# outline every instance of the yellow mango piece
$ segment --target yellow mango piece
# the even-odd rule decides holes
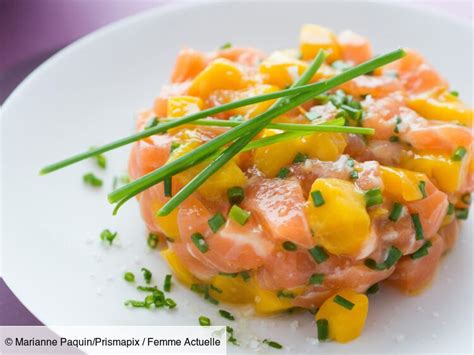
[[[192,82],[188,90],[189,94],[193,96],[197,96],[203,98],[207,98],[213,91],[222,89],[233,90],[239,90],[245,88],[248,83],[242,70],[234,63],[226,59],[219,58],[210,63],[207,67],[196,76]]]
[[[223,292],[217,292],[211,288],[210,290],[211,296],[221,301],[226,302],[232,303],[241,304],[253,303],[255,298],[255,288],[254,284],[251,280],[245,281],[240,275],[234,276],[236,277],[221,275],[217,275],[212,279],[211,284],[218,289],[219,289]]]
[[[265,290],[257,286],[256,285],[255,292],[255,310],[258,314],[267,315],[277,313],[289,309],[293,307],[291,299],[287,298],[278,297],[276,291]]]
[[[339,179],[331,178],[317,178],[311,188],[311,192],[318,191],[321,193],[325,203],[317,208],[314,203],[310,192],[308,199],[308,203],[305,210],[310,226],[315,236],[316,243],[321,245],[332,254],[339,255],[357,255],[370,235],[370,219],[366,209],[366,205],[364,196],[361,192],[357,191],[353,183]]]
[[[452,160],[450,155],[442,154],[434,154],[421,152],[417,153],[405,152],[402,156],[400,164],[403,168],[419,172],[424,174],[441,190],[445,192],[450,193],[458,191],[465,180],[469,170],[469,159],[463,159],[460,161],[456,161]]]
[[[318,25],[310,24],[305,24],[300,31],[300,51],[303,60],[311,60],[316,56],[320,49],[325,50],[328,54],[327,61],[330,63],[341,58],[341,50],[335,34],[327,28]]]
[[[329,338],[338,342],[345,343],[355,339],[360,336],[364,327],[368,312],[368,299],[366,295],[357,293],[350,289],[345,289],[338,292],[326,300],[319,309],[315,316],[316,320],[325,319],[328,321],[329,334]],[[335,302],[334,303],[334,298],[338,295],[354,304],[353,308],[350,310]]]
[[[175,96],[177,97],[172,97],[168,99],[167,105],[167,109],[168,117],[173,118],[178,118],[184,116],[201,111],[204,106],[203,100],[201,98],[192,96]]]
[[[381,166],[380,171],[381,176],[384,186],[384,192],[393,199],[400,202],[407,202],[419,200],[423,198],[422,192],[419,187],[419,183],[422,181],[427,181],[427,177],[423,174],[417,173],[415,172],[397,168]]]
[[[259,71],[263,78],[264,83],[275,85],[281,88],[284,88],[294,83],[306,69],[307,65],[306,63],[293,57],[286,53],[281,51],[274,52],[260,64]]]
[[[267,110],[276,100],[269,100],[247,106],[243,106],[232,110],[232,114],[237,115],[241,115],[247,118],[253,118],[259,115]],[[260,84],[255,86],[241,92],[238,92],[234,100],[238,100],[250,97],[271,93],[279,90],[279,87],[272,85]]]
[[[164,234],[168,237],[170,237],[175,240],[180,240],[179,230],[177,222],[177,209],[176,209],[166,216],[157,216],[155,213],[155,219],[156,223],[162,230]],[[151,207],[153,211],[157,211],[163,207],[164,202],[154,200]]]
[[[289,165],[292,163],[297,153],[300,152],[301,146],[301,139],[295,139],[283,142],[282,142],[259,148],[254,150],[253,157],[253,161],[256,167],[268,177],[275,177],[282,167]],[[281,132],[277,130],[268,129],[264,129],[261,138],[272,136]]]
[[[471,127],[473,120],[473,109],[468,107],[457,97],[445,91],[440,94],[429,94],[410,98],[408,101],[408,106],[425,118],[429,119],[459,123],[463,125]]]
[[[302,144],[301,152],[307,155],[308,157],[326,161],[335,161],[342,155],[347,144],[346,135],[342,133],[330,133],[322,132],[306,136],[301,138]]]
[[[197,190],[202,196],[211,201],[218,201],[224,199],[228,189],[235,186],[239,186],[243,187],[246,183],[247,179],[245,175],[236,163],[237,159],[232,159],[204,182]],[[209,165],[210,161],[205,161],[184,171],[174,176],[173,179],[176,179],[181,185],[185,185],[201,171]],[[191,151],[202,143],[196,140],[191,140],[174,150],[170,156],[170,160],[174,160],[183,155]]]
[[[200,281],[195,276],[191,274],[181,261],[173,250],[169,249],[165,249],[160,251],[160,255],[164,258],[173,272],[173,273],[177,278],[180,281],[184,284],[189,287],[193,284],[200,283]]]

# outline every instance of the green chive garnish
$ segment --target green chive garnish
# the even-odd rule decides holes
[[[141,270],[143,273],[144,278],[146,283],[149,284],[151,281],[152,275],[151,271],[143,267],[142,269],[141,267]]]
[[[403,210],[403,205],[397,202],[395,202],[392,207],[392,210],[389,216],[389,220],[393,221],[394,222],[398,221],[398,220],[400,217]]]
[[[426,186],[426,182],[424,181],[420,181],[418,185],[419,189],[422,194],[422,198],[426,198],[427,197]]]
[[[172,195],[172,177],[166,177],[164,180],[164,196],[167,197],[171,197]]]
[[[350,173],[350,178],[353,180],[355,180],[359,178],[358,172],[355,170]]]
[[[459,96],[459,92],[457,91],[450,91],[450,94],[453,96],[458,97]]]
[[[225,310],[219,310],[219,313],[222,317],[232,321],[236,319],[235,318],[232,314]]]
[[[319,285],[323,283],[324,279],[324,274],[316,273],[312,275],[309,280],[309,284],[315,284]]]
[[[202,234],[201,234],[197,232],[191,235],[191,239],[193,243],[198,249],[201,253],[206,253],[208,250],[209,249],[207,244]]]
[[[238,273],[230,273],[220,272],[217,274],[228,277],[235,278],[240,274]]]
[[[172,280],[172,276],[171,274],[167,274],[165,277],[164,283],[164,287],[163,287],[166,292],[170,292],[171,290]]]
[[[126,306],[131,306],[137,308],[147,308],[149,307],[146,303],[142,301],[132,300],[128,300],[124,302],[125,307]]]
[[[280,169],[277,175],[277,177],[281,178],[282,179],[286,178],[290,171],[287,167],[284,167]]]
[[[292,299],[296,297],[294,293],[293,293],[289,291],[281,290],[277,292],[277,297],[282,298],[288,298]]]
[[[236,187],[232,187],[227,190],[227,196],[230,203],[236,205],[236,204],[240,204],[244,199],[244,192],[243,188],[239,186],[234,186]]]
[[[374,188],[365,192],[364,196],[365,198],[366,203],[366,207],[371,207],[377,205],[379,205],[383,203],[383,197],[380,188]]]
[[[378,263],[374,260],[369,258],[365,260],[364,261],[364,265],[373,270],[382,270],[386,269],[386,266],[384,262],[382,263]]]
[[[285,250],[290,251],[296,251],[297,249],[297,245],[290,241],[286,241],[284,242],[283,242],[282,246]]]
[[[159,240],[159,236],[153,233],[149,233],[147,241],[148,246],[152,249],[155,249],[157,247]]]
[[[397,261],[401,258],[403,254],[402,253],[399,249],[393,246],[392,245],[389,249],[387,257],[385,261],[385,268],[388,269],[395,265]]]
[[[225,43],[219,47],[219,49],[224,50],[224,49],[228,49],[232,47],[232,44],[229,42],[227,42]]]
[[[355,304],[351,302],[345,298],[339,295],[337,295],[333,298],[333,302],[338,304],[343,307],[349,310],[352,310],[355,305]]]
[[[211,284],[209,288],[214,291],[218,293],[223,293],[223,290]]]
[[[390,136],[389,139],[389,141],[395,143],[400,141],[400,138],[397,136]]]
[[[173,299],[169,298],[166,298],[165,301],[165,305],[170,309],[171,309],[175,308],[177,304],[176,303]]]
[[[411,216],[416,235],[416,240],[420,240],[424,239],[424,234],[423,227],[420,220],[419,215],[420,214],[412,214]]]
[[[273,348],[278,349],[282,349],[283,347],[282,345],[274,341],[268,339],[264,339],[263,342],[264,343]]]
[[[410,255],[411,259],[418,259],[428,255],[428,250],[432,245],[431,241],[426,241],[419,249],[412,254]]]
[[[468,218],[469,213],[469,209],[467,208],[455,208],[455,215],[457,219],[462,220],[467,220]]]
[[[233,220],[241,225],[245,225],[251,215],[251,213],[243,209],[236,205],[233,205],[229,212],[229,218]]]
[[[394,133],[399,133],[399,126],[402,122],[402,120],[400,116],[397,116],[396,118],[396,122],[394,130]]]
[[[447,215],[452,215],[454,212],[455,208],[454,204],[450,203],[449,204],[447,210]]]
[[[329,329],[328,320],[323,318],[316,320],[317,330],[318,340],[320,341],[324,341],[328,340],[329,334]]]
[[[170,153],[177,149],[178,148],[179,148],[181,144],[177,142],[172,142],[170,146]]]
[[[135,275],[131,272],[125,272],[124,277],[124,279],[128,282],[134,282],[135,280]]]
[[[305,162],[308,158],[308,156],[304,154],[298,152],[295,157],[293,161],[293,163],[300,163]]]
[[[226,340],[230,343],[234,345],[238,345],[237,340],[234,336],[234,329],[232,327],[228,326],[226,326],[226,330],[229,335],[229,338]]]
[[[320,190],[316,190],[311,192],[311,196],[313,203],[314,206],[317,207],[324,205],[325,201]]]
[[[117,232],[112,233],[109,229],[106,229],[102,231],[100,235],[100,239],[109,243],[109,245],[111,245],[116,237],[117,236]]]
[[[199,319],[199,324],[202,326],[210,326],[211,324],[211,322],[209,318],[204,316],[200,316]]]
[[[157,117],[153,117],[151,118],[150,118],[144,128],[146,130],[150,129],[157,126],[159,123],[159,121]]]
[[[378,292],[380,288],[378,283],[376,283],[374,284],[367,289],[366,294],[374,294]]]
[[[239,273],[241,274],[240,275],[245,282],[246,282],[251,279],[249,278],[251,277],[249,272],[247,271],[243,271]]]
[[[466,154],[467,152],[467,150],[463,147],[462,146],[457,148],[451,158],[454,161],[461,161]]]
[[[311,249],[308,250],[311,255],[313,258],[318,264],[323,262],[328,259],[329,256],[327,254],[323,248],[319,246],[316,246]]]
[[[106,169],[107,163],[107,161],[104,155],[100,154],[93,156],[98,166],[102,169]],[[92,150],[96,148],[94,147],[89,148]]]
[[[223,215],[219,212],[212,217],[208,220],[208,224],[213,232],[216,233],[221,227],[225,225],[226,221]]]
[[[103,181],[92,173],[88,173],[84,175],[83,178],[84,183],[88,184],[91,186],[96,187],[100,187],[103,185]]]

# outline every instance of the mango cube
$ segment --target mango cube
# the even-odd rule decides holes
[[[311,60],[316,56],[320,49],[325,50],[328,54],[327,61],[330,63],[341,58],[341,50],[335,34],[327,28],[318,25],[310,24],[305,24],[300,31],[300,50],[303,60]]]
[[[184,284],[189,287],[193,284],[200,283],[200,282],[195,276],[191,274],[173,250],[169,249],[165,249],[160,251],[160,255],[164,258],[173,272],[173,273],[177,278],[180,281]]]
[[[259,69],[265,83],[278,86],[278,87],[283,88],[287,87],[294,83],[306,69],[308,65],[304,62],[295,58],[284,52],[277,51],[274,52],[260,64]]]
[[[401,202],[407,202],[419,200],[423,198],[419,185],[421,181],[426,181],[427,177],[423,174],[417,173],[412,171],[396,168],[381,166],[380,171],[381,176],[384,186],[385,193],[395,200]]]
[[[237,115],[241,115],[247,118],[253,118],[261,114],[267,110],[276,100],[269,100],[250,105],[237,108],[232,110],[232,114]],[[272,85],[260,84],[247,89],[236,93],[234,100],[238,100],[250,97],[271,93],[279,90],[279,87]]]
[[[167,104],[167,109],[168,117],[173,118],[177,118],[181,117],[198,112],[202,110],[204,106],[202,99],[198,97],[188,96],[178,96],[174,97],[169,97]]]
[[[222,292],[218,292],[210,288],[211,296],[221,301],[238,304],[245,304],[254,302],[255,294],[255,290],[254,283],[250,280],[245,281],[240,275],[231,276],[223,275],[217,275],[212,279],[211,283],[214,287],[220,290]]]

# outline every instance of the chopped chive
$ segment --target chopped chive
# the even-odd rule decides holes
[[[416,240],[420,240],[424,239],[424,234],[423,227],[420,220],[419,215],[420,214],[412,214],[411,216],[413,224],[413,225],[415,229]]]
[[[319,207],[323,205],[324,205],[325,201],[320,190],[316,190],[311,192],[312,202],[313,200],[313,204],[315,207]]]
[[[143,271],[143,276],[145,280],[146,283],[149,284],[151,280],[152,276],[152,275],[151,271],[143,267],[144,268],[141,268],[142,273]]]
[[[392,207],[392,210],[388,218],[393,222],[397,222],[401,215],[403,210],[403,205],[397,202],[395,202]]]
[[[209,293],[209,289],[207,288],[205,293],[204,294],[204,299],[212,304],[217,305],[219,304],[219,301],[212,297]]]
[[[469,206],[471,203],[471,193],[467,192],[465,193],[461,196],[461,200],[465,205]]]
[[[400,138],[397,136],[390,136],[389,139],[390,142],[395,143],[400,141]]]
[[[385,263],[385,268],[388,269],[395,265],[397,261],[401,258],[403,254],[402,253],[399,249],[393,246],[391,246],[388,252],[387,258],[386,259],[384,263]]]
[[[402,122],[402,120],[400,116],[397,116],[396,118],[396,122],[394,130],[394,133],[399,133],[399,126]]]
[[[236,205],[236,204],[240,204],[244,199],[245,195],[244,194],[244,189],[239,186],[235,186],[230,188],[227,190],[227,196],[230,203]]]
[[[232,47],[232,43],[228,42],[225,43],[219,47],[219,49],[224,50],[224,49],[228,49]]]
[[[177,142],[172,142],[170,146],[170,153],[177,149],[181,146],[181,144]]]
[[[373,270],[377,270],[380,271],[386,269],[386,267],[385,263],[378,263],[374,260],[370,258],[369,258],[364,261],[364,265],[369,268]]]
[[[296,297],[294,293],[293,293],[289,291],[281,290],[277,292],[277,297],[282,298],[288,298],[292,299]]]
[[[355,305],[355,304],[343,297],[339,295],[337,295],[333,298],[333,302],[349,310],[352,310]]]
[[[458,97],[459,96],[459,92],[457,91],[450,91],[449,93],[453,96]]]
[[[283,242],[282,246],[285,250],[290,251],[296,251],[297,249],[297,245],[290,241],[286,241],[284,242]]]
[[[158,125],[159,123],[159,121],[157,117],[153,117],[151,118],[150,118],[144,128],[146,130],[154,127]]]
[[[383,197],[380,188],[374,188],[365,192],[364,196],[365,198],[366,203],[366,207],[371,207],[377,205],[379,205],[383,203]]]
[[[243,271],[239,273],[241,274],[240,275],[245,282],[247,282],[250,278],[251,277],[249,272],[247,271]]]
[[[148,307],[146,303],[142,301],[132,300],[128,300],[124,302],[125,307],[126,306],[131,306],[137,308],[146,308]]]
[[[172,309],[176,307],[177,306],[176,302],[172,299],[170,298],[166,298],[165,301],[165,305],[170,309]]]
[[[209,249],[207,244],[202,234],[201,234],[197,232],[191,235],[191,239],[193,243],[198,249],[201,253],[206,253],[208,250]]]
[[[420,181],[418,185],[419,189],[422,194],[422,198],[426,198],[427,197],[426,186],[426,182],[424,181]]]
[[[329,334],[329,329],[328,320],[323,318],[316,320],[317,330],[318,341],[324,341],[328,340]]]
[[[295,157],[293,161],[293,163],[300,163],[305,162],[308,158],[308,156],[304,154],[298,152]]]
[[[359,178],[358,172],[355,170],[350,173],[350,178],[353,180],[355,180]]]
[[[223,215],[219,212],[212,217],[208,220],[208,224],[213,232],[215,233],[224,225],[226,221]]]
[[[191,290],[192,291],[199,294],[204,294],[209,286],[202,284],[192,284],[190,288]]]
[[[447,215],[452,215],[454,212],[455,208],[454,204],[450,203],[448,205],[447,211]]]
[[[252,214],[236,205],[233,205],[229,212],[229,216],[228,217],[241,225],[245,225]]]
[[[287,167],[284,167],[280,169],[277,175],[277,177],[281,178],[282,179],[286,178],[290,171]]]
[[[237,346],[238,345],[237,340],[234,336],[234,329],[232,327],[228,326],[226,326],[226,331],[229,335],[229,338],[226,340],[230,343]]]
[[[153,295],[149,295],[147,296],[146,296],[144,301],[146,306],[146,308],[152,307],[150,306],[154,304],[155,304],[154,296]]]
[[[418,259],[428,255],[428,250],[432,245],[431,241],[426,241],[419,249],[412,254],[410,255],[411,259]]]
[[[273,348],[278,349],[282,349],[283,347],[282,345],[274,341],[268,339],[264,339],[263,342],[264,343]]]
[[[104,155],[100,154],[98,154],[91,157],[95,159],[97,165],[102,169],[106,169],[107,165],[107,161]],[[89,148],[92,150],[93,150],[96,148],[94,147]]]
[[[164,287],[163,288],[166,292],[170,292],[171,290],[172,280],[172,276],[171,274],[167,274],[165,277],[164,283]]]
[[[149,233],[147,241],[147,245],[152,249],[155,249],[157,247],[159,240],[159,236],[153,233]]]
[[[218,293],[223,293],[223,290],[211,284],[209,287],[210,289]]]
[[[224,318],[230,320],[235,320],[235,318],[232,314],[225,310],[221,310],[223,309],[219,310],[219,314]]]
[[[354,168],[353,167],[355,166],[355,162],[354,159],[350,158],[348,158],[346,163],[348,167]]]
[[[309,279],[309,284],[315,284],[319,285],[323,283],[324,279],[324,274],[316,273],[312,275],[311,276]]]
[[[84,183],[88,184],[91,186],[96,187],[100,187],[103,185],[103,181],[92,173],[88,173],[84,175],[83,174],[83,179]]]
[[[348,105],[343,104],[341,107],[344,111],[348,113],[351,118],[357,121],[358,121],[361,119],[362,115],[362,111],[363,110],[354,108]]]
[[[137,285],[137,290],[147,292],[153,292],[158,291],[157,286],[143,286],[139,285],[138,287]]]
[[[197,319],[199,320],[199,324],[202,326],[210,326],[211,324],[211,322],[209,318],[204,316],[201,316]]]
[[[457,219],[462,220],[467,220],[468,218],[469,213],[469,209],[467,208],[455,208],[455,215]]]
[[[164,196],[167,197],[171,197],[172,195],[172,177],[170,176],[164,178]]]
[[[372,285],[366,290],[366,294],[374,294],[378,292],[380,288],[378,283],[376,283]]]
[[[311,249],[308,250],[311,255],[313,258],[318,264],[323,262],[328,259],[329,256],[327,254],[324,249],[320,246],[316,246]]]
[[[451,158],[454,161],[461,161],[465,155],[466,155],[467,151],[464,147],[461,146],[456,149]]]
[[[104,229],[101,233],[100,235],[100,239],[109,243],[111,246],[118,233],[117,232],[113,232],[113,234],[109,229]]]
[[[131,272],[125,272],[124,275],[124,279],[128,282],[134,282],[135,280],[135,275]]]

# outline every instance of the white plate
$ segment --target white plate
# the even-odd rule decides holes
[[[4,278],[13,291],[38,318],[48,325],[101,325],[108,324],[139,325],[196,324],[198,315],[209,315],[215,323],[224,322],[216,313],[216,308],[177,284],[172,292],[180,307],[175,312],[131,310],[122,306],[125,299],[139,297],[137,291],[122,279],[123,270],[130,270],[139,275],[141,265],[150,268],[160,283],[168,270],[158,255],[148,250],[145,241],[146,232],[135,202],[128,203],[117,217],[113,217],[105,195],[111,188],[112,176],[126,170],[128,148],[108,154],[110,166],[104,174],[106,184],[100,192],[84,187],[81,178],[83,173],[98,170],[90,160],[45,177],[38,177],[38,170],[43,165],[80,151],[94,144],[105,143],[133,131],[135,111],[151,104],[161,85],[167,82],[177,51],[185,45],[208,51],[226,42],[254,46],[268,50],[297,46],[299,26],[304,23],[319,23],[338,30],[350,28],[370,37],[378,53],[406,45],[420,50],[466,99],[472,97],[472,53],[469,46],[473,41],[470,27],[443,15],[405,7],[376,3],[225,3],[188,6],[165,7],[125,20],[85,37],[50,59],[25,80],[4,105],[2,122],[3,244]],[[405,297],[387,288],[370,299],[370,313],[363,336],[347,345],[331,344],[313,345],[308,339],[316,336],[310,313],[245,322],[240,326],[239,339],[247,339],[247,334],[254,333],[260,338],[270,337],[296,352],[383,352],[387,351],[468,352],[471,346],[472,286],[472,231],[465,225],[459,244],[446,258],[432,287],[419,297]],[[105,228],[119,231],[120,235],[112,247],[101,245],[98,234]],[[289,325],[296,316],[300,326],[294,331]]]

